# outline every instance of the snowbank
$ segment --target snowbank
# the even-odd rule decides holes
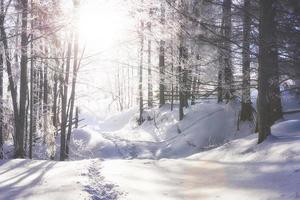
[[[251,124],[242,124],[237,132],[238,104],[233,103],[229,104],[218,104],[206,102],[192,106],[185,110],[185,116],[182,121],[178,121],[178,109],[176,108],[171,112],[168,104],[164,107],[144,111],[144,116],[145,122],[140,126],[137,125],[137,109],[132,109],[120,114],[114,115],[102,121],[88,123],[87,127],[77,130],[73,133],[71,150],[72,152],[72,159],[89,158],[124,158],[128,159],[137,158],[178,158],[187,156],[222,144],[234,138],[241,137],[248,135],[252,132]]]
[[[291,200],[300,199],[300,129],[300,120],[290,120],[276,124],[272,128],[272,136],[261,144],[257,145],[257,135],[255,134],[239,139],[234,140],[214,149],[196,154],[184,159],[139,160],[125,161],[127,160],[109,160],[104,162],[103,173],[107,179],[119,185],[122,190],[127,194],[123,199],[137,200],[140,199],[148,200],[153,199],[176,200],[186,199],[191,200],[205,199],[206,200],[216,199],[247,200]]]

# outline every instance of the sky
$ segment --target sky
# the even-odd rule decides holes
[[[80,107],[83,109],[103,114],[108,111],[108,107],[111,102],[111,92],[113,91],[115,70],[119,67],[123,67],[122,64],[136,63],[137,50],[134,46],[137,40],[135,27],[136,27],[135,21],[133,17],[129,15],[129,7],[128,2],[121,0],[107,1],[109,0],[85,0],[81,1],[79,28],[80,38],[80,45],[82,49],[85,48],[85,52],[83,57],[82,64],[79,73],[78,84],[77,101]]]

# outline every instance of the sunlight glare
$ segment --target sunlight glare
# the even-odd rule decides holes
[[[107,2],[104,4],[100,4],[92,1],[81,6],[79,28],[80,32],[80,39],[86,44],[89,49],[94,50],[103,50],[108,48],[112,48],[113,45],[117,45],[118,41],[122,40],[126,26],[129,20],[124,13],[120,11],[120,7],[117,7],[114,3],[114,5]]]

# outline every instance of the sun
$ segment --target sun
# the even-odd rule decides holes
[[[97,50],[106,49],[116,45],[118,41],[122,40],[126,30],[127,25],[130,20],[121,10],[120,6],[116,4],[109,3],[108,1],[86,1],[86,3],[81,6],[80,11],[79,29],[80,39],[89,49]]]

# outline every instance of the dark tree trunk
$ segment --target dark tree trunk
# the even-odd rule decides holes
[[[159,87],[159,103],[160,107],[164,105],[165,103],[165,51],[164,49],[165,43],[162,39],[160,42],[159,59],[159,74],[160,78]]]
[[[56,131],[57,127],[57,112],[58,114],[57,110],[58,96],[58,77],[56,71],[54,75],[54,81],[53,94],[53,98],[52,115],[52,122],[55,129]],[[57,62],[57,66],[59,66],[59,62]]]
[[[173,45],[173,40],[172,38],[171,45],[171,51],[170,49],[171,53],[171,77],[172,75],[171,80],[171,111],[173,111],[174,103],[174,75],[175,77],[174,70],[174,57],[173,52],[174,54],[173,50],[174,52]]]
[[[75,114],[75,128],[78,128],[79,126],[79,109],[80,108],[76,107]]]
[[[35,132],[34,128],[36,125],[36,117],[34,111],[35,111],[34,106],[35,108],[35,100],[34,102],[35,94],[35,84],[36,80],[34,65],[34,60],[33,33],[33,21],[32,19],[30,24],[31,28],[31,33],[30,52],[30,115],[29,134],[29,158],[32,159],[33,141],[33,136]],[[32,1],[33,0],[31,0],[30,5],[33,6]],[[31,12],[31,17],[33,20],[33,15]]]
[[[232,87],[233,81],[232,63],[231,48],[231,34],[232,30],[231,19],[231,4],[232,4],[231,0],[224,0],[223,3],[223,9],[224,35],[224,47],[223,60],[224,68],[225,94],[224,98],[228,101],[232,98],[233,94],[233,85]]]
[[[182,69],[180,65],[178,70],[179,74],[179,120],[182,120],[184,116],[183,107],[184,109],[184,94],[182,86],[182,77],[181,73],[182,75]]]
[[[63,161],[65,160],[66,156],[66,138],[67,118],[67,107],[68,91],[69,77],[70,67],[71,57],[72,45],[73,35],[71,32],[71,36],[70,39],[68,43],[67,53],[66,62],[66,68],[65,72],[62,85],[63,85],[62,97],[61,106],[61,137],[60,156],[60,160]]]
[[[48,132],[48,111],[49,107],[48,102],[48,63],[49,62],[45,61],[44,69],[44,73],[43,78],[44,78],[43,85],[43,125],[44,135],[43,142],[46,143],[46,140]],[[46,50],[46,56],[48,52]]]
[[[183,44],[183,40],[182,35],[180,40],[179,57],[179,66],[178,70],[179,82],[179,120],[182,120],[184,116],[183,107],[184,109],[185,103],[185,90],[184,85],[185,87],[184,78],[184,70],[182,70],[182,66],[184,63],[183,54],[184,48]]]
[[[70,100],[70,105],[69,120],[67,138],[66,148],[66,152],[67,158],[69,155],[69,148],[72,130],[73,118],[73,113],[75,101],[75,93],[77,77],[77,73],[79,69],[78,55],[79,47],[79,35],[78,31],[75,32],[74,49],[74,56],[73,69],[72,84]],[[78,4],[74,3],[74,6],[76,10],[76,13],[74,14],[78,15],[77,10],[78,12]],[[76,2],[75,0],[74,2]]]
[[[0,21],[0,28],[3,45],[4,47],[5,61],[9,83],[9,88],[11,93],[13,110],[14,116],[14,135],[16,136],[18,132],[18,126],[19,116],[18,118],[19,113],[18,109],[17,92],[13,78],[12,70],[12,66],[9,51],[8,42],[6,33],[4,25],[4,21],[5,17],[3,14],[1,14]],[[15,150],[17,147],[17,142],[15,137],[14,139],[14,144]],[[5,11],[1,12],[1,13],[5,13],[3,12]],[[2,8],[3,10],[3,5]]]
[[[274,50],[274,45],[276,46],[276,42],[275,31],[276,31],[274,18],[275,18],[275,0],[259,0],[260,10],[260,14],[259,37],[259,58],[258,81],[258,106],[257,104],[258,112],[258,130],[259,134],[258,143],[262,142],[270,135],[271,131],[271,120],[270,93],[271,75],[272,69],[274,62],[274,57],[277,56],[276,48]]]
[[[244,3],[244,9],[243,30],[243,43],[242,56],[243,70],[242,68],[243,74],[243,78],[242,97],[241,110],[241,114],[240,119],[243,121],[251,120],[252,112],[251,102],[250,87],[250,72],[251,74],[250,67],[250,30],[251,26],[250,5],[251,0],[245,0]]]
[[[272,49],[275,51],[270,59],[272,59],[272,67],[270,73],[271,71],[270,84],[270,105],[271,113],[270,124],[273,125],[277,120],[282,118],[283,116],[282,109],[281,96],[280,87],[279,72],[278,55],[277,38],[276,34],[274,36]],[[276,33],[276,25],[277,25],[274,21],[275,33]]]
[[[152,65],[151,67],[152,63],[151,59],[152,51],[151,53],[152,49],[152,42],[150,38],[148,38],[148,107],[151,108],[153,107],[153,93],[152,76]],[[149,22],[148,25],[149,33],[151,33],[151,22]]]
[[[223,77],[224,79],[223,74],[223,67],[222,56],[220,52],[219,64],[218,75],[218,81],[217,96],[218,100],[217,98],[218,103],[224,102],[223,101]]]
[[[164,105],[165,103],[165,41],[161,39],[159,45],[159,76],[160,80],[159,85],[159,105],[160,107]],[[161,7],[161,16],[160,23],[162,27],[162,33],[164,28],[165,22],[165,8],[162,2]]]
[[[23,158],[24,158],[25,154],[24,153],[24,139],[25,127],[26,111],[27,89],[27,46],[28,42],[27,27],[28,3],[28,0],[22,0],[22,21],[21,42],[21,59],[20,64],[21,70],[20,75],[21,73],[20,80],[20,95],[19,116],[19,127],[17,130],[17,142],[16,157]]]
[[[3,126],[4,118],[3,99],[4,101],[3,96],[3,55],[4,54],[0,53],[0,159],[4,158],[3,157],[3,149],[4,139]]]
[[[3,154],[4,154],[3,150],[4,138],[3,128],[4,124],[3,125],[4,120],[3,116],[4,118],[3,99],[4,101],[3,96],[3,75],[4,67],[3,54],[1,50],[0,57],[0,159],[3,159]],[[4,0],[1,0],[0,3],[0,25],[1,27],[5,24],[3,24],[4,20]],[[0,34],[0,40],[3,40],[4,34],[3,36],[1,32]]]
[[[144,121],[143,116],[143,63],[144,39],[144,23],[141,19],[140,24],[140,50],[139,54],[140,58],[139,69],[139,83],[138,81],[139,87],[139,116],[138,123],[140,126],[143,122]]]
[[[196,89],[197,81],[197,77],[196,73],[191,77],[193,77],[192,84],[192,90],[191,101],[191,105],[195,105],[196,101],[196,93],[197,93]]]

